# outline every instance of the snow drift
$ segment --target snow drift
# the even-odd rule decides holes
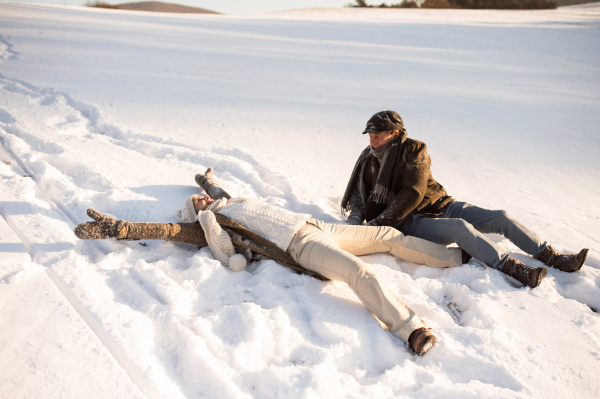
[[[0,393],[2,397],[107,398],[285,397],[294,398],[441,398],[594,398],[600,396],[600,316],[599,223],[600,121],[599,4],[537,12],[325,9],[242,16],[161,14],[0,3],[0,332]],[[382,109],[395,109],[403,117],[410,136],[428,143],[434,176],[457,199],[510,212],[562,251],[592,248],[590,258],[579,274],[551,270],[541,286],[533,290],[521,287],[475,261],[457,268],[436,270],[381,255],[365,257],[398,295],[432,325],[441,341],[423,358],[416,357],[378,323],[343,283],[323,283],[294,273],[270,261],[254,262],[239,274],[222,267],[209,251],[162,242],[81,242],[71,232],[89,207],[130,221],[170,221],[185,197],[199,191],[192,176],[214,166],[217,180],[234,196],[253,197],[330,222],[341,221],[339,202],[356,157],[368,142],[360,133],[368,117]],[[493,239],[528,265],[540,265],[500,236]]]

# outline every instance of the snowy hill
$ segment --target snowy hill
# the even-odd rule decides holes
[[[174,13],[189,13],[212,14],[218,14],[218,13],[207,9],[176,4],[153,1],[146,2],[134,2],[117,4],[116,7],[120,9],[127,10]]]
[[[600,394],[600,315],[590,308],[600,309],[600,189],[597,183],[600,172],[600,8],[598,4],[537,11],[315,9],[242,16],[121,12],[75,7],[0,3],[0,314],[0,398],[104,398],[597,398]],[[579,273],[568,274],[552,269],[538,289],[523,288],[475,261],[457,268],[435,270],[382,255],[364,257],[393,290],[431,324],[440,342],[420,359],[378,324],[345,284],[296,275],[272,261],[255,262],[238,274],[217,263],[210,251],[162,242],[82,242],[72,234],[73,226],[86,220],[87,207],[134,222],[174,221],[174,213],[188,195],[199,192],[193,175],[214,166],[217,179],[233,196],[254,197],[331,222],[342,221],[338,205],[357,156],[368,143],[361,133],[369,116],[385,108],[399,111],[410,136],[428,143],[434,176],[455,198],[489,208],[504,208],[558,248],[567,252],[591,247],[590,259]],[[533,266],[541,266],[502,237],[490,236],[516,258]]]
[[[562,6],[577,5],[582,4],[594,3],[597,1],[583,0],[557,0],[557,3],[559,7]]]

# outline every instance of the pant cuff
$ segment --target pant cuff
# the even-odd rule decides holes
[[[403,342],[408,343],[408,339],[414,330],[421,328],[427,328],[420,320],[417,315],[414,315],[404,326],[400,331],[396,332],[391,332]]]
[[[501,270],[504,265],[508,259],[509,258],[509,254],[505,254],[496,265],[493,266],[493,268],[497,270]]]
[[[540,254],[549,246],[549,244],[548,242],[544,242],[540,247],[541,249],[535,254],[531,254],[536,260]]]

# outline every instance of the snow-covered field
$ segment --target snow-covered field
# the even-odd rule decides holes
[[[600,397],[600,315],[591,310],[600,307],[600,3],[548,11],[490,11],[317,9],[244,16],[178,15],[0,3],[0,332],[0,398],[596,398]],[[435,270],[382,255],[365,257],[391,288],[433,326],[440,343],[419,359],[379,324],[343,283],[325,283],[295,274],[271,261],[256,262],[239,274],[220,266],[209,251],[162,242],[81,242],[71,232],[76,223],[87,221],[87,207],[131,221],[174,221],[174,212],[188,195],[199,192],[192,176],[212,165],[219,182],[234,196],[253,197],[332,222],[344,220],[338,206],[355,160],[369,140],[360,134],[369,116],[385,108],[399,111],[411,136],[428,143],[434,176],[455,198],[487,207],[506,209],[562,251],[591,247],[591,256],[580,273],[568,274],[552,270],[539,288],[521,288],[475,261],[454,269]],[[532,267],[540,265],[500,236],[493,239]]]

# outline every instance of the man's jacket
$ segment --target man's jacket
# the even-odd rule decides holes
[[[398,159],[394,162],[390,160],[386,161],[386,165],[391,165],[397,169],[392,172],[395,177],[395,182],[390,186],[391,192],[386,201],[377,201],[373,192],[378,178],[381,166],[379,161],[371,152],[370,146],[365,149],[357,161],[342,202],[342,209],[351,211],[350,218],[358,216],[359,220],[373,221],[373,224],[398,227],[413,214],[425,214],[433,216],[440,216],[453,200],[442,186],[433,178],[430,170],[431,160],[425,143],[408,138],[405,129],[396,140],[401,146],[397,154]]]

